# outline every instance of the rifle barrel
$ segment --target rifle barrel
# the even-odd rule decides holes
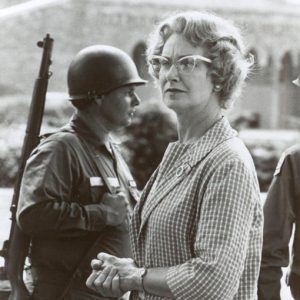
[[[37,43],[38,47],[43,49],[42,57],[38,77],[35,82],[27,122],[27,126],[22,148],[20,162],[16,181],[14,187],[14,191],[10,209],[11,211],[11,225],[9,237],[9,240],[4,242],[3,248],[1,252],[5,259],[5,271],[10,282],[12,290],[10,295],[9,300],[29,300],[29,293],[23,281],[23,274],[26,257],[28,253],[30,242],[30,237],[23,233],[16,223],[16,214],[19,200],[19,196],[22,178],[27,160],[29,157],[32,151],[38,144],[44,109],[49,78],[52,74],[49,69],[52,62],[51,59],[53,44],[54,41],[48,33],[43,40]]]

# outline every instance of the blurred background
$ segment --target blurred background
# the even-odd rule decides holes
[[[300,91],[290,82],[298,75],[300,62],[300,0],[213,0],[209,1],[201,0],[188,1],[180,0],[37,0],[31,1],[19,0],[0,0],[0,54],[1,62],[0,85],[0,186],[5,187],[13,185],[17,168],[33,86],[39,67],[42,50],[36,46],[36,42],[42,39],[48,33],[54,38],[53,63],[51,67],[53,74],[49,83],[43,131],[50,131],[66,122],[72,114],[72,108],[66,100],[67,87],[66,74],[70,61],[80,49],[93,44],[109,44],[120,48],[127,52],[135,61],[141,76],[149,81],[148,87],[138,90],[143,101],[135,122],[123,137],[129,163],[141,189],[159,161],[167,143],[176,137],[174,119],[170,113],[160,105],[160,96],[148,73],[144,54],[148,35],[159,20],[171,12],[189,9],[206,10],[217,13],[233,21],[241,28],[249,49],[255,58],[255,68],[248,81],[244,92],[232,110],[226,113],[231,121],[232,126],[236,128],[252,153],[256,165],[262,193],[267,190],[280,153],[289,145],[300,140]]]
[[[148,35],[159,20],[171,12],[192,9],[211,11],[232,20],[241,28],[249,49],[255,58],[255,68],[248,80],[242,95],[233,108],[227,114],[233,127],[237,130],[252,154],[256,167],[263,199],[267,190],[280,155],[285,148],[300,141],[300,91],[290,82],[298,76],[300,68],[300,0],[196,0],[190,1],[178,0],[12,0],[0,0],[0,57],[1,61],[0,84],[0,188],[0,208],[1,220],[8,215],[12,188],[18,168],[18,164],[34,82],[38,73],[42,50],[36,46],[37,41],[42,40],[48,32],[54,39],[53,62],[51,69],[53,74],[49,82],[42,132],[52,131],[64,124],[72,116],[73,109],[66,99],[67,93],[66,73],[71,60],[80,49],[95,44],[107,44],[121,48],[133,58],[142,77],[149,80],[148,86],[137,91],[143,100],[132,125],[121,133],[124,153],[138,184],[141,189],[159,162],[168,143],[176,139],[176,128],[174,115],[161,104],[159,94],[147,71],[146,62],[144,54]],[[1,224],[0,235],[0,242],[8,237],[8,222]]]

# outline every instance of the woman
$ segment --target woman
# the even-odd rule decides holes
[[[87,282],[88,286],[108,296],[118,296],[127,291],[132,290],[132,299],[161,299],[165,298],[214,300],[241,299],[247,300],[256,299],[257,281],[259,271],[262,239],[262,226],[263,220],[258,185],[253,162],[249,153],[222,113],[222,109],[228,108],[239,93],[252,63],[245,55],[245,49],[238,30],[226,20],[211,14],[195,12],[185,12],[173,16],[163,21],[152,35],[149,43],[148,54],[150,69],[159,84],[164,104],[176,113],[178,121],[178,141],[169,145],[159,167],[150,179],[133,214],[131,229],[131,242],[135,260],[120,259],[102,252],[92,264],[94,270]]]

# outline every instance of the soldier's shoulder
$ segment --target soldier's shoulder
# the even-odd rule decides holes
[[[74,130],[67,130],[63,127],[59,129],[58,130],[46,133],[45,132],[42,136],[41,134],[41,141],[47,141],[45,140],[51,141],[66,142],[66,143],[75,139],[76,139],[75,132]]]
[[[282,154],[278,162],[275,170],[274,175],[275,176],[281,173],[281,171],[286,160],[290,159],[291,160],[294,162],[299,162],[300,165],[300,144],[296,144],[286,149]]]
[[[296,156],[300,157],[300,143],[298,144],[296,144],[292,146],[285,150],[285,156]]]
[[[71,132],[63,131],[58,130],[58,131],[53,132],[45,134],[41,136],[40,143],[37,148],[40,151],[62,151],[66,149],[70,149],[74,147],[78,143],[78,139],[75,134]]]

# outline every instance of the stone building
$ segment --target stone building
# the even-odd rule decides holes
[[[171,12],[192,9],[212,11],[232,20],[242,28],[250,50],[256,56],[256,67],[241,98],[236,105],[235,111],[241,113],[251,112],[259,116],[260,126],[267,128],[300,128],[300,92],[290,83],[299,71],[300,49],[300,0],[196,0],[192,1],[174,0],[36,0],[29,1],[13,0],[2,0],[0,8],[0,53],[1,63],[0,86],[0,97],[9,94],[22,94],[30,96],[38,70],[41,52],[35,43],[49,33],[55,39],[53,55],[52,76],[49,85],[49,92],[67,92],[66,83],[66,72],[71,59],[81,48],[94,44],[108,44],[121,48],[131,55],[137,64],[141,74],[145,78],[150,80],[148,87],[141,92],[146,102],[149,97],[159,97],[149,77],[145,63],[144,53],[147,36],[152,29],[154,24],[163,16]]]

